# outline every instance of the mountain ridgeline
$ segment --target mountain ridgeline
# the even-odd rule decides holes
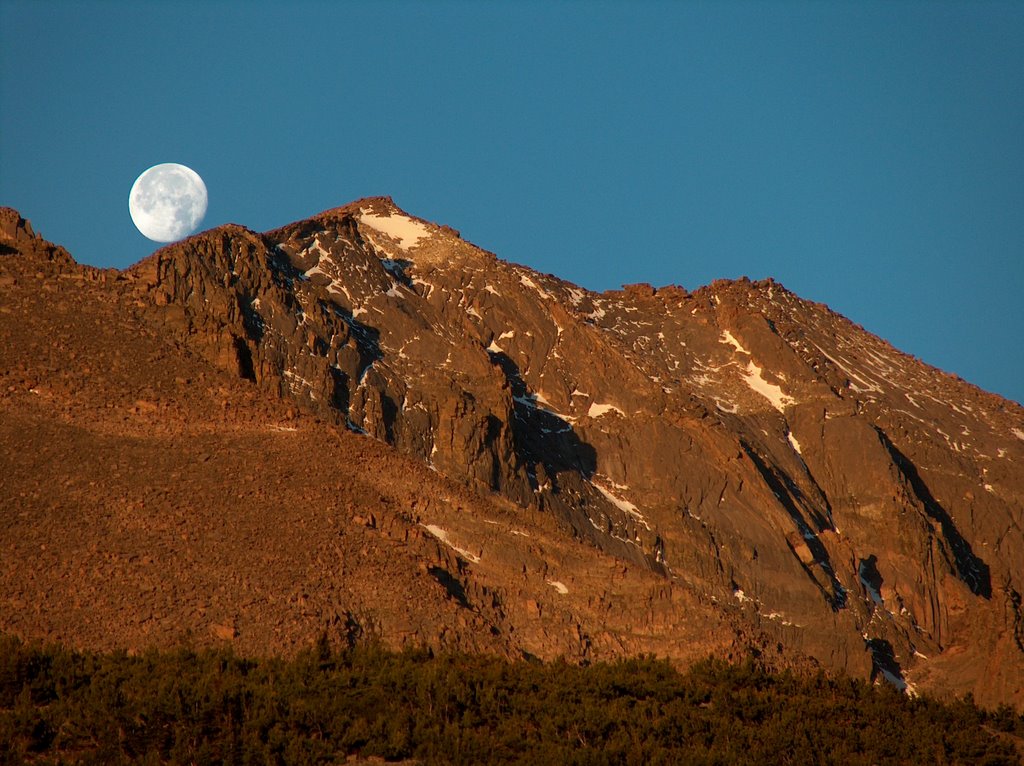
[[[318,552],[325,546],[307,484],[326,482],[322,505],[354,481],[377,488],[344,509],[359,531],[342,535],[328,575],[303,573],[316,588],[300,602],[309,636],[324,628],[353,637],[372,633],[392,646],[427,645],[586,661],[652,653],[685,663],[703,655],[758,656],[778,666],[809,665],[941,694],[971,692],[982,702],[1024,705],[1024,409],[916,360],[821,305],[802,300],[774,281],[719,281],[698,290],[640,285],[598,294],[501,259],[461,239],[457,231],[406,215],[388,198],[370,198],[261,234],[229,224],[168,246],[124,272],[89,270],[38,238],[12,210],[3,221],[8,296],[39,283],[63,286],[35,300],[56,301],[74,285],[82,305],[120,305],[131,332],[160,347],[139,363],[161,381],[161,354],[179,360],[178,390],[221,387],[221,412],[182,414],[163,447],[170,456],[199,420],[226,422],[225,410],[264,407],[245,417],[254,461],[283,448],[318,470],[278,474],[259,523],[266,536],[298,534],[284,509],[299,502],[312,516],[303,534]],[[275,588],[254,564],[238,593],[182,618],[173,603],[153,618],[201,627],[209,612],[229,616],[205,638],[275,649]],[[7,630],[88,641],[89,632],[44,609],[44,618],[7,621]],[[155,382],[120,422],[159,422],[167,409]],[[220,535],[245,527],[247,497],[218,494]],[[33,398],[18,386],[39,383],[27,355],[10,368],[27,371],[7,389],[5,407]],[[31,461],[12,432],[4,444],[28,473]],[[72,405],[61,424],[108,435],[119,430],[78,423]],[[52,396],[77,396],[92,383],[82,380]],[[9,571],[4,589],[30,594]],[[183,543],[161,565],[182,566]],[[261,486],[273,479],[254,470],[245,479]],[[171,508],[182,484],[162,495]],[[391,601],[369,584],[390,584]],[[140,628],[127,642],[156,636]],[[142,427],[132,439],[157,438]]]

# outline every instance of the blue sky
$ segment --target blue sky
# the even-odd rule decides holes
[[[128,191],[140,171],[160,162],[182,162],[203,175],[211,198],[204,228],[232,221],[263,231],[363,196],[389,194],[410,213],[458,228],[465,237],[503,257],[599,290],[639,281],[695,288],[716,278],[772,276],[803,297],[823,302],[907,352],[996,393],[1024,400],[1024,3],[466,2],[406,3],[59,2],[0,2],[0,203],[18,208],[44,236],[67,247],[82,263],[123,268],[157,247],[137,233],[127,212]]]

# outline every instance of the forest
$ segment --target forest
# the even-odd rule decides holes
[[[984,711],[969,698],[946,704],[926,697],[910,698],[889,687],[851,679],[769,672],[751,661],[734,665],[708,658],[683,673],[661,659],[643,658],[588,665],[418,651],[393,652],[375,645],[335,648],[325,638],[291,659],[241,657],[226,649],[94,653],[0,637],[0,764],[339,764],[354,756],[417,764],[892,764],[1019,764],[1024,740],[1024,718],[1007,706]]]

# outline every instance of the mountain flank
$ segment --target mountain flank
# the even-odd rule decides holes
[[[261,234],[230,224],[170,245],[123,272],[85,267],[42,238],[12,209],[0,213],[0,501],[5,522],[0,531],[0,630],[92,648],[231,642],[247,652],[289,652],[327,632],[350,644],[372,636],[392,646],[423,646],[584,661],[654,653],[684,665],[705,655],[756,656],[777,667],[818,667],[916,690],[1024,705],[1024,533],[1024,409],[909,357],[822,305],[804,301],[776,282],[720,281],[698,290],[640,285],[598,294],[501,259],[463,240],[455,230],[406,215],[389,198],[370,198]]]

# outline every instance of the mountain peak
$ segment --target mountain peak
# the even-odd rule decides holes
[[[52,262],[64,266],[73,266],[76,262],[64,248],[48,242],[34,232],[30,221],[26,219],[15,209],[8,207],[0,207],[0,255],[10,255],[19,253],[26,257]]]
[[[340,219],[357,215],[362,211],[370,211],[384,215],[395,213],[403,215],[409,215],[398,207],[391,196],[386,195],[364,197],[337,207],[328,209],[311,217],[315,219],[326,218]]]
[[[18,238],[20,233],[30,238],[35,238],[36,236],[32,229],[29,221],[22,217],[18,211],[12,208],[4,206],[0,206],[0,238],[7,240],[13,240]]]

